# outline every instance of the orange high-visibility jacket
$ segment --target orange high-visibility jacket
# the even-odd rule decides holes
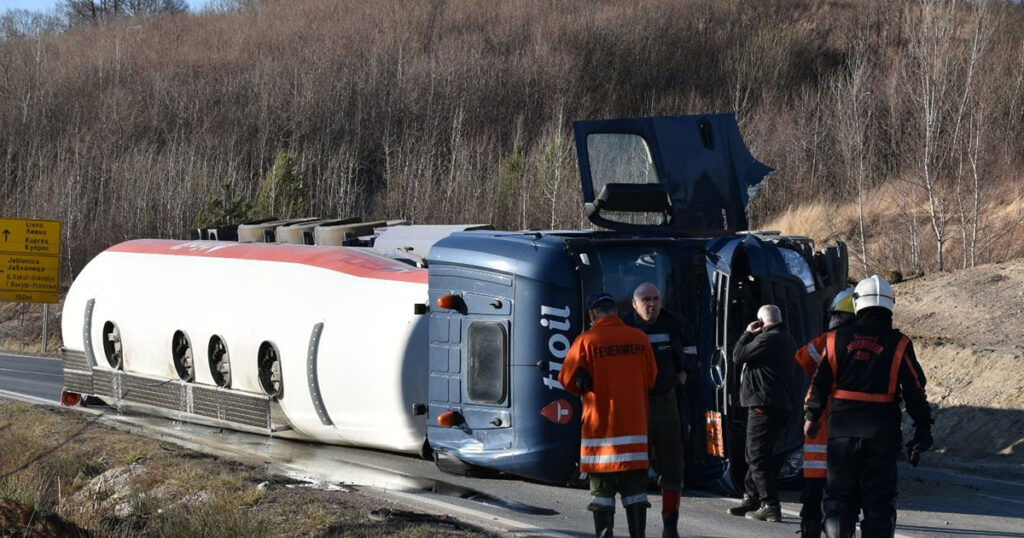
[[[648,468],[648,392],[654,385],[657,369],[652,349],[646,334],[640,330],[628,326],[617,316],[608,316],[600,319],[573,342],[559,374],[559,381],[567,390],[582,397],[583,409],[580,461],[580,471],[590,473],[607,473]],[[580,369],[586,370],[594,380],[591,390],[583,393],[573,381]]]
[[[803,474],[805,478],[819,478],[823,479],[827,477],[827,445],[829,432],[828,425],[828,419],[831,403],[829,402],[826,406],[821,418],[819,431],[815,437],[804,437]],[[824,356],[829,332],[820,335],[804,346],[797,350],[795,358],[803,370],[812,376]],[[808,388],[808,397],[811,392]]]

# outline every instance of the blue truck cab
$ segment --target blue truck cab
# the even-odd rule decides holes
[[[427,441],[441,469],[475,475],[502,472],[551,483],[569,483],[578,473],[581,401],[564,390],[556,378],[573,340],[587,328],[582,303],[587,294],[603,290],[618,298],[621,314],[630,311],[633,289],[647,281],[661,288],[665,308],[683,314],[697,330],[685,352],[695,354],[699,373],[681,389],[691,404],[682,411],[691,430],[684,441],[687,481],[716,482],[730,488],[742,482],[745,415],[738,402],[740,372],[730,361],[732,346],[762,304],[778,304],[796,340],[802,344],[823,331],[831,297],[846,285],[847,255],[843,244],[816,252],[810,239],[747,231],[746,205],[771,169],[750,156],[731,114],[577,122],[574,126],[585,210],[591,222],[602,229],[579,231],[475,231],[455,233],[434,244],[429,254],[429,361]],[[801,422],[795,412],[789,430],[777,446],[776,459],[781,477],[796,476],[800,471]],[[803,396],[808,380],[793,360],[796,397]]]

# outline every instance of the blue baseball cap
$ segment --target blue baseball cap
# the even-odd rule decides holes
[[[615,306],[616,302],[613,296],[604,292],[597,293],[594,293],[588,296],[585,303],[588,310],[602,306]]]

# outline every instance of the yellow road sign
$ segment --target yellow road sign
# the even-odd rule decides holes
[[[60,252],[61,225],[60,221],[50,221],[0,218],[0,252],[9,253],[24,253],[59,256]]]
[[[49,221],[0,218],[0,301],[46,303],[59,303],[61,222]]]

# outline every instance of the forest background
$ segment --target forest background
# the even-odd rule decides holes
[[[583,214],[571,128],[572,120],[735,111],[752,154],[776,169],[749,209],[754,227],[849,242],[853,274],[931,272],[1024,256],[1024,195],[1019,164],[1024,153],[1024,8],[1019,2],[650,0],[641,2],[563,0],[482,2],[376,0],[264,0],[222,2],[223,9],[194,13],[178,10],[53,21],[19,11],[0,16],[0,216],[62,220],[64,224],[64,277],[69,279],[96,253],[121,240],[142,237],[187,237],[191,228],[268,215],[409,219],[417,223],[489,223],[511,229],[590,227]]]

